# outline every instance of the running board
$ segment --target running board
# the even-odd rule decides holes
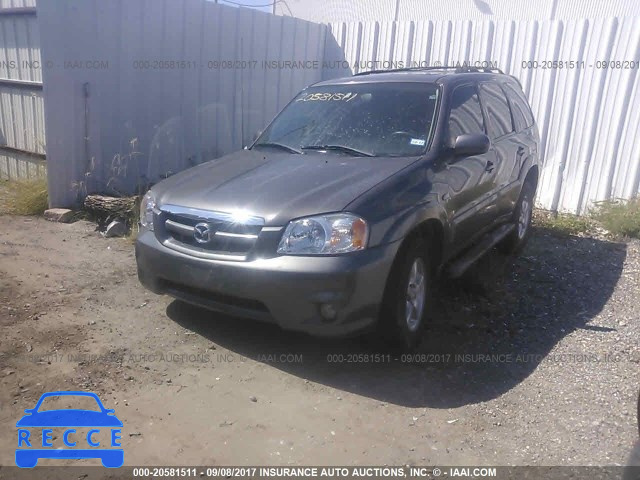
[[[500,227],[488,234],[477,244],[448,266],[446,270],[447,275],[451,278],[458,278],[474,263],[489,250],[514,230],[515,224],[507,224]]]

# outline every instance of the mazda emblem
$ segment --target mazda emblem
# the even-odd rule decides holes
[[[212,237],[215,233],[211,226],[207,223],[202,222],[195,225],[194,229],[194,233],[193,235],[196,242],[203,244],[209,243],[212,239]]]

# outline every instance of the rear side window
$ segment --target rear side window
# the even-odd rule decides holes
[[[533,125],[534,119],[526,99],[520,89],[509,84],[505,84],[504,87],[512,107],[512,111],[516,122],[517,129],[520,130],[527,128]]]
[[[492,83],[485,83],[480,85],[480,97],[486,110],[488,118],[488,128],[490,139],[496,139],[513,131],[512,119],[507,99],[503,91],[498,84]]]
[[[479,133],[484,134],[485,130],[483,116],[476,89],[474,85],[463,85],[455,88],[451,98],[451,107],[448,124],[450,145],[453,145],[457,136],[464,134],[474,134]]]

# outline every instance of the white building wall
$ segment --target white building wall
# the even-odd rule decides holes
[[[359,23],[331,23],[329,29],[341,53],[355,70],[370,70],[369,64],[379,68],[403,66],[397,62],[437,65],[453,65],[460,62],[489,61],[520,80],[537,119],[541,137],[541,150],[544,162],[537,200],[538,205],[547,209],[583,213],[596,201],[617,198],[629,198],[640,193],[640,16],[636,18],[551,21],[438,21]],[[602,68],[602,60],[625,61],[617,67]],[[552,61],[566,62],[554,68]],[[537,66],[528,61],[538,61]]]
[[[452,1],[431,0],[283,0],[275,3],[275,11],[277,15],[291,16],[321,23],[361,21],[365,22],[441,20],[494,20],[556,20],[591,18],[620,17],[640,16],[640,2],[636,0],[463,0]]]

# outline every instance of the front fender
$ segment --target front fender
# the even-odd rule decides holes
[[[350,204],[345,209],[366,218],[370,226],[369,245],[373,247],[387,244],[400,240],[410,234],[416,228],[428,220],[436,220],[441,223],[445,236],[442,241],[446,245],[451,241],[451,230],[447,215],[441,199],[448,191],[448,186],[433,182],[433,171],[423,164],[414,166],[380,184]]]
[[[446,245],[451,242],[451,228],[445,210],[441,204],[432,200],[426,202],[414,205],[404,211],[393,217],[392,221],[386,226],[384,232],[380,232],[380,237],[381,243],[390,243],[406,237],[426,222],[435,220],[442,226],[443,234],[443,244]]]

